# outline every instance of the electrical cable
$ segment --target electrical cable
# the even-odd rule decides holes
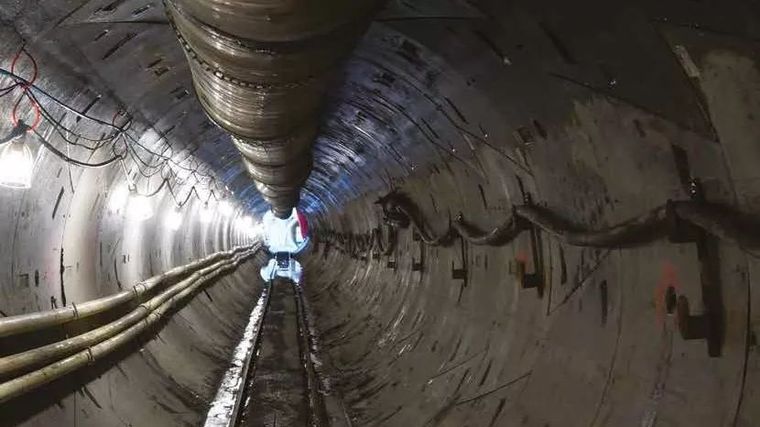
[[[12,78],[14,80],[21,86],[38,93],[57,104],[61,107],[81,118],[83,118],[114,129],[118,131],[120,128],[112,124],[80,112],[65,103],[43,89],[11,71],[0,67],[0,75]]]
[[[118,155],[108,159],[101,162],[93,163],[83,162],[76,159],[70,157],[60,151],[46,140],[37,130],[31,131],[37,136],[39,140],[47,149],[60,158],[65,161],[80,166],[92,168],[98,168],[106,166],[111,164],[123,158],[122,156]]]
[[[98,168],[109,165],[119,160],[131,159],[140,175],[149,179],[160,173],[163,179],[160,187],[145,196],[150,197],[158,194],[167,184],[173,197],[180,207],[188,202],[193,195],[202,200],[195,183],[210,188],[206,203],[213,198],[219,200],[215,190],[225,190],[210,172],[210,165],[201,171],[201,165],[193,162],[192,153],[180,162],[174,160],[174,148],[166,140],[165,134],[152,144],[163,143],[160,151],[149,148],[134,137],[128,132],[134,121],[122,108],[114,112],[110,123],[78,111],[35,84],[39,74],[37,62],[31,54],[22,46],[15,55],[10,69],[0,68],[0,77],[8,77],[14,82],[0,89],[0,97],[8,95],[18,88],[22,90],[12,109],[11,118],[16,128],[22,125],[30,132],[34,132],[44,146],[61,159],[77,166]],[[38,94],[77,116],[108,128],[110,133],[99,138],[88,137],[67,127],[59,120],[55,119],[50,111],[44,107],[37,96]],[[40,133],[36,129],[43,119],[51,124],[55,133],[68,145],[82,148],[93,153],[109,145],[114,156],[101,162],[87,162],[76,159],[58,149]],[[171,165],[187,172],[194,178],[195,182],[182,203],[178,202],[175,190],[163,172],[168,169],[178,184],[179,176],[167,165]],[[19,111],[24,99],[30,104],[35,117],[30,127],[21,121]],[[28,78],[23,77],[15,71],[22,56],[31,63],[32,75]],[[116,126],[116,121],[119,116],[127,116],[126,122]],[[125,146],[121,153],[117,152],[117,146],[120,138]],[[146,160],[137,150],[138,148],[146,152],[152,157]],[[190,166],[184,165],[185,160],[190,160]],[[85,141],[93,144],[82,143],[78,141]]]

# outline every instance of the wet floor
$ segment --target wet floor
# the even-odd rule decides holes
[[[308,425],[309,415],[309,407],[305,374],[300,355],[297,309],[293,287],[290,282],[282,280],[273,282],[269,305],[261,332],[257,356],[254,360],[250,376],[246,385],[248,394],[245,398],[245,407],[242,411],[238,426],[248,427],[299,426]]]

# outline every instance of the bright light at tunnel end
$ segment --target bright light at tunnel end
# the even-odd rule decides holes
[[[233,204],[226,200],[224,200],[219,203],[218,209],[219,213],[225,217],[230,217],[234,213],[234,209]]]
[[[260,236],[262,232],[262,224],[253,220],[251,216],[246,215],[236,218],[234,224],[235,228],[238,232],[251,238],[255,238]]]

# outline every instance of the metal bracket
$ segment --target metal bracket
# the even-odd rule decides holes
[[[453,261],[452,264],[452,279],[460,280],[464,280],[466,282],[468,278],[467,271],[467,270],[463,268],[459,268],[459,269],[454,268]]]
[[[668,231],[668,238],[671,243],[696,243],[700,238],[700,234],[701,230],[692,224],[683,220],[676,214],[675,209],[671,200],[668,200],[666,207],[667,220],[669,224]]]
[[[698,230],[693,233],[693,241],[697,246],[698,261],[700,266],[700,274],[702,301],[704,312],[700,315],[692,315],[688,298],[683,295],[678,296],[676,307],[678,326],[681,337],[685,340],[703,339],[707,341],[708,353],[710,357],[717,357],[721,356],[724,333],[724,326],[723,322],[724,310],[722,298],[721,282],[717,243],[714,238],[702,230]],[[703,202],[705,199],[701,184],[698,179],[692,179],[689,189],[692,200]]]
[[[423,272],[424,260],[424,253],[425,249],[420,237],[418,233],[415,231],[412,236],[414,241],[418,242],[419,255],[419,259],[415,260],[412,256],[412,271],[419,272]]]
[[[692,315],[687,297],[682,295],[678,297],[676,308],[679,332],[684,340],[706,339],[709,335],[710,323],[707,316],[705,314],[699,315]]]
[[[0,139],[0,145],[11,141],[18,137],[23,135],[29,131],[30,127],[23,122],[24,121],[19,121],[15,127],[11,131],[8,135]]]
[[[539,298],[543,298],[545,285],[545,280],[543,266],[542,246],[540,232],[536,227],[531,225],[529,231],[531,249],[531,253],[534,269],[534,273],[527,273],[527,266],[525,260],[516,260],[516,267],[514,273],[518,283],[521,289],[536,289]],[[524,193],[524,199],[526,203],[531,204],[532,199],[529,193]]]
[[[468,260],[466,244],[463,238],[459,238],[460,243],[461,255],[461,268],[456,268],[453,260],[451,268],[452,279],[459,280],[463,280],[463,287],[466,287],[468,283],[468,279],[467,260]]]
[[[543,297],[543,280],[541,275],[537,273],[527,273],[527,269],[526,262],[522,260],[515,260],[515,267],[512,272],[517,280],[517,283],[520,287],[520,289],[536,289],[539,297]]]

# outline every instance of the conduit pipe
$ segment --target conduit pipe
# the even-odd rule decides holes
[[[234,269],[245,259],[256,252],[256,249],[251,249],[234,260],[192,281],[187,278],[185,288],[163,300],[156,308],[149,312],[140,320],[120,332],[112,334],[107,338],[91,346],[68,357],[16,378],[0,384],[0,403],[29,392],[79,369],[89,365],[113,352],[123,345],[136,338],[142,333],[157,323],[168,311],[177,306],[187,297],[194,294],[202,285],[226,272]]]
[[[0,378],[44,363],[64,357],[75,352],[86,348],[111,337],[145,318],[154,310],[170,298],[198,282],[205,282],[208,276],[251,255],[256,251],[252,249],[236,255],[231,259],[224,259],[209,266],[196,271],[190,275],[149,300],[141,304],[129,313],[114,321],[85,333],[57,342],[16,354],[0,358]]]
[[[760,246],[760,221],[727,206],[697,201],[669,201],[645,213],[609,227],[594,230],[575,225],[546,208],[538,205],[519,205],[513,207],[512,216],[490,231],[482,231],[467,223],[461,215],[457,216],[442,233],[436,234],[425,220],[418,206],[403,194],[393,192],[377,200],[383,210],[386,222],[390,223],[392,230],[411,224],[422,241],[430,246],[448,246],[459,236],[471,244],[499,246],[508,244],[521,233],[532,228],[540,229],[568,245],[584,247],[611,248],[633,247],[664,237],[674,242],[695,241],[698,237],[698,233],[703,232],[721,240],[734,244],[753,254]],[[336,239],[349,253],[372,251],[378,243],[382,248],[381,235],[374,230],[370,233],[362,235],[337,233],[330,230],[318,230],[317,237],[333,245]]]
[[[300,188],[309,176],[312,166],[311,146],[317,134],[321,106],[334,72],[341,59],[347,55],[368,25],[370,16],[383,0],[307,0],[285,1],[257,0],[165,0],[167,15],[187,56],[198,99],[210,118],[229,133],[259,191],[278,217],[287,218],[300,199]]]
[[[251,249],[253,245],[236,247],[228,251],[218,252],[185,265],[172,268],[163,273],[136,284],[132,289],[123,291],[112,295],[78,304],[73,303],[69,306],[47,311],[11,316],[0,319],[0,338],[17,334],[35,331],[81,319],[111,310],[121,305],[137,299],[160,284],[183,276],[194,270],[207,266],[221,259],[229,258],[243,251]]]

